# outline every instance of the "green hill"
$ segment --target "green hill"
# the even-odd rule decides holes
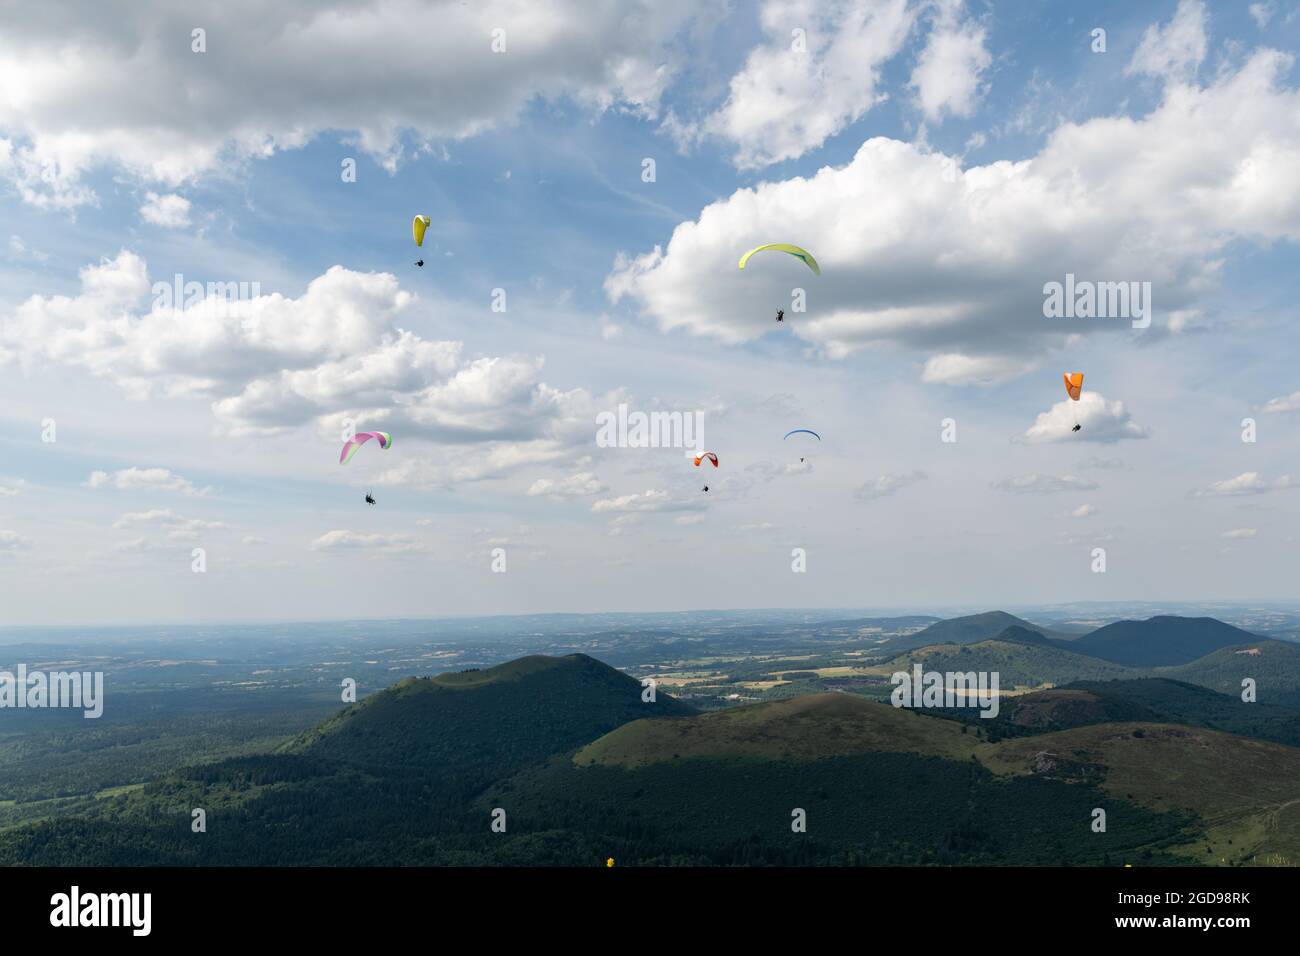
[[[576,747],[629,721],[648,716],[670,716],[694,713],[692,708],[661,692],[654,703],[643,703],[641,682],[584,654],[561,657],[529,656],[487,669],[440,675],[432,678],[410,678],[345,709],[288,745],[288,752],[370,768],[415,767],[425,769],[476,767],[499,770]]]
[[[1050,638],[1055,636],[1053,632],[1000,610],[939,621],[916,633],[896,638],[888,642],[885,648],[891,654],[932,644],[970,644],[996,637],[1012,626]]]
[[[724,756],[804,760],[872,751],[917,752],[960,759],[969,758],[974,744],[958,726],[943,721],[927,720],[910,711],[852,695],[831,692],[719,711],[683,720],[642,720],[627,724],[580,749],[573,759],[575,764],[632,767],[682,758]]]
[[[1100,628],[1072,642],[1072,647],[1080,653],[1132,667],[1172,666],[1191,662],[1222,648],[1241,645],[1264,639],[1212,618],[1189,618],[1173,616],[1156,616],[1144,621],[1119,621]]]
[[[880,673],[910,670],[914,663],[920,663],[924,669],[945,672],[998,672],[1001,690],[1009,690],[1019,687],[1036,687],[1046,684],[1060,684],[1078,680],[1096,680],[1128,676],[1133,672],[1119,665],[1065,649],[1047,641],[1035,632],[1023,632],[1013,627],[994,639],[959,645],[950,643],[915,648],[873,669]],[[1038,641],[1020,639],[1021,632]]]
[[[1242,681],[1246,678],[1254,679],[1257,689],[1257,699],[1262,703],[1284,703],[1300,707],[1300,644],[1266,639],[1254,639],[1250,642],[1221,648],[1201,658],[1182,665],[1160,669],[1158,674],[1204,686],[1239,699],[1242,692]]]

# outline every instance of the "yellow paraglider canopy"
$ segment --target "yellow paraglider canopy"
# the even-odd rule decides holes
[[[820,275],[821,270],[814,257],[807,250],[795,245],[783,243],[771,243],[758,246],[748,251],[740,258],[738,267],[743,270],[751,256],[758,252],[769,250],[783,251],[804,261],[815,274]]]
[[[412,225],[412,233],[417,246],[422,246],[424,235],[431,222],[430,218],[425,215],[416,215],[413,220]]]

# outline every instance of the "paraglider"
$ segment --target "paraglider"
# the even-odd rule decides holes
[[[707,493],[709,490],[709,486],[705,485],[702,490]]]
[[[820,267],[810,252],[798,246],[784,243],[770,243],[755,247],[747,252],[740,258],[738,268],[743,270],[751,256],[758,252],[769,250],[785,252],[802,260],[818,276],[821,272]]]
[[[705,459],[709,460],[715,468],[719,467],[719,461],[718,457],[715,453],[711,452],[705,452],[698,456],[694,457],[693,461],[695,466],[700,466]]]
[[[360,432],[344,443],[339,460],[340,464],[345,464],[350,461],[362,444],[373,438],[377,440],[382,449],[389,449],[392,444],[392,438],[390,434],[385,432],[375,431],[371,432]]]
[[[784,310],[778,310],[776,316],[776,322],[783,322],[784,318]]]
[[[1075,404],[1080,400],[1082,383],[1084,376],[1080,371],[1071,373],[1064,373],[1063,377],[1067,395]],[[1081,430],[1081,426],[1078,421],[1077,406],[1071,405],[1074,415],[1074,425],[1071,432],[1077,432]]]
[[[367,493],[365,497],[365,501],[368,505],[372,505],[377,504],[371,493]]]
[[[802,428],[798,428],[787,432],[783,439],[788,440],[792,435],[801,434],[810,434],[820,442],[820,435],[810,429]],[[800,463],[804,462],[806,458],[800,457]]]
[[[427,229],[431,223],[430,217],[424,215],[417,215],[413,218],[412,225],[412,234],[417,247],[422,247],[423,240]],[[414,263],[419,267],[423,267],[425,261],[421,258]]]

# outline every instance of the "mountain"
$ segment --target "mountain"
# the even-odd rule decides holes
[[[848,694],[831,692],[717,711],[678,721],[642,720],[627,724],[580,749],[572,760],[578,766],[600,765],[633,768],[650,763],[697,757],[741,756],[757,758],[805,760],[870,751],[921,752],[960,759],[969,758],[973,746],[960,728],[950,722],[920,719],[911,711]]]
[[[697,714],[662,694],[655,705],[641,704],[639,682],[583,654],[526,658],[493,668],[402,682],[332,717],[281,750],[184,768],[78,814],[0,830],[0,865],[599,865],[612,856],[622,865],[1075,865],[1284,862],[1300,859],[1300,749],[1164,718],[1203,711],[1214,722],[1252,721],[1279,738],[1296,730],[1290,713],[1172,682],[1102,681],[1003,701],[1017,727],[1002,734],[1002,717],[953,720],[931,711],[908,711],[846,693],[824,693]],[[924,648],[917,655],[998,653],[1081,657],[1029,639]],[[208,831],[197,839],[189,828],[192,808],[207,809]],[[1089,823],[1097,806],[1107,810],[1107,832],[1094,834]]]
[[[1122,666],[1074,651],[1073,643],[1057,642],[1044,637],[1037,632],[1013,625],[992,639],[964,644],[948,643],[927,645],[904,653],[872,669],[882,675],[900,671],[910,671],[914,663],[920,663],[925,671],[956,672],[998,672],[1001,690],[1009,690],[1018,687],[1036,687],[1046,684],[1061,684],[1079,680],[1099,680],[1131,676],[1132,672]]]
[[[1071,642],[1071,648],[1078,652],[1128,666],[1139,667],[1171,666],[1190,662],[1223,648],[1263,640],[1257,636],[1209,617],[1191,618],[1172,616],[1156,616],[1144,621],[1123,620],[1107,625]]]
[[[885,649],[892,653],[933,644],[969,644],[997,637],[1011,627],[1041,635],[1045,638],[1054,637],[1053,632],[1000,610],[939,621],[916,633],[896,638],[884,645]]]
[[[978,718],[970,726],[833,692],[668,721],[630,722],[569,756],[555,758],[489,789],[480,806],[512,804],[520,827],[583,831],[593,843],[644,864],[867,863],[876,865],[1037,863],[1044,864],[1243,862],[1265,856],[1289,860],[1300,832],[1300,749],[1200,728],[1129,719],[1092,724],[1092,720],[1153,714],[1149,708],[1085,691],[1052,692],[1057,717],[1087,720],[1090,725],[994,742]],[[1086,824],[1096,806],[1106,809],[1108,830],[1098,835]],[[790,834],[790,818],[806,813],[807,837]],[[1269,778],[1242,799],[1240,780],[1257,780],[1260,773]]]
[[[1159,675],[1208,687],[1239,701],[1244,679],[1249,678],[1255,681],[1258,701],[1262,703],[1287,703],[1300,707],[1300,643],[1263,639],[1254,639],[1247,643],[1222,648],[1191,662],[1158,670]]]
[[[410,678],[346,708],[288,745],[287,752],[365,767],[409,767],[423,769],[478,767],[499,770],[576,747],[629,721],[649,716],[665,717],[695,713],[692,708],[659,691],[655,703],[643,703],[641,682],[587,655],[573,654],[563,657],[529,656],[486,669],[443,674],[430,678]]]

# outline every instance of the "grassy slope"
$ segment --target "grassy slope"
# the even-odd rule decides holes
[[[809,761],[874,752],[910,752],[957,761],[973,757],[998,775],[1097,783],[1117,799],[1129,800],[1156,811],[1192,811],[1205,823],[1204,839],[1184,850],[1199,862],[1288,860],[1294,863],[1300,829],[1300,749],[1190,726],[1137,722],[1099,724],[989,744],[961,731],[960,726],[847,695],[824,694],[676,720],[645,720],[627,724],[576,752],[574,765],[639,769],[691,758]],[[1066,696],[1099,706],[1105,703],[1088,692],[1072,691]],[[1043,753],[1056,756],[1047,764],[1035,756]]]

